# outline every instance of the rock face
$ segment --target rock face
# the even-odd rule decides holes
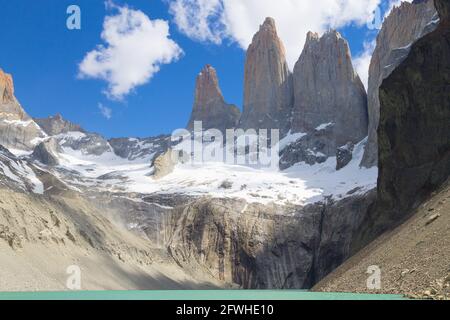
[[[290,122],[290,115],[293,103],[292,78],[286,60],[284,47],[277,34],[275,23],[273,19],[267,18],[254,37],[252,42],[247,51],[245,67],[244,92],[244,102],[243,113],[240,120],[240,127],[244,129],[279,129],[283,133],[287,132]]]
[[[216,70],[208,64],[199,74],[197,78],[195,92],[195,99],[193,108],[187,128],[190,130],[194,130],[194,121],[202,121],[203,130],[206,130],[214,128],[219,130],[225,134],[226,129],[234,129],[238,123],[240,115],[239,109],[235,106],[226,103],[220,89]]]
[[[73,132],[72,134],[68,134],[63,136],[58,139],[61,147],[70,148],[74,150],[79,151],[84,155],[91,155],[100,156],[108,152],[114,152],[108,141],[99,134],[91,133]]]
[[[345,167],[352,159],[354,147],[355,146],[351,143],[346,144],[346,145],[339,148],[338,149],[336,154],[337,162],[336,170],[339,170]]]
[[[57,153],[63,152],[58,142],[55,138],[49,138],[48,140],[40,143],[34,150],[31,156],[32,159],[38,161],[43,164],[51,166],[55,166],[59,164],[59,159],[58,161]]]
[[[122,158],[132,161],[137,159],[149,157],[153,154],[160,155],[167,151],[170,145],[171,136],[162,135],[157,137],[141,138],[114,138],[109,140],[109,143],[114,151],[115,154]]]
[[[291,134],[304,133],[304,136],[281,151],[281,158],[280,169],[286,169],[299,162],[304,162],[311,165],[324,162],[330,157],[335,157],[341,148],[349,144],[355,145],[364,139],[368,133],[367,97],[364,87],[352,64],[351,55],[348,43],[338,32],[333,30],[326,33],[321,37],[315,33],[309,32],[307,38],[304,49],[294,69],[293,79],[294,101],[290,130]],[[346,163],[341,161],[337,166],[340,168]]]
[[[311,132],[320,125],[330,123],[334,124],[334,137],[336,146],[342,146],[349,142],[356,143],[364,139],[367,135],[368,120],[367,111],[367,96],[363,85],[359,77],[353,68],[348,42],[336,31],[329,31],[321,37],[315,33],[308,33],[304,49],[294,69],[294,94],[295,102],[292,114],[292,132]]]
[[[0,144],[8,148],[26,150],[32,150],[38,138],[43,138],[45,135],[32,119],[28,116],[14,96],[14,87],[11,75],[4,73],[0,68]]]
[[[334,156],[336,153],[336,144],[334,138],[334,124],[329,124],[329,125],[317,128],[302,137],[289,145],[280,152],[280,169],[283,170],[289,168],[297,163],[304,162],[309,165],[313,165],[317,163],[324,163],[330,156]]]
[[[244,201],[220,199],[201,199],[179,208],[174,211],[168,224],[173,227],[168,246],[170,253],[180,265],[198,262],[199,269],[211,274],[217,279],[238,284],[247,289],[261,289],[274,288],[278,289],[309,288],[330,272],[352,254],[353,238],[368,208],[374,201],[375,191],[365,195],[351,197],[339,202],[320,203],[302,208],[282,208],[274,206],[248,205]]]
[[[0,145],[0,188],[4,189],[4,187],[14,190],[27,193],[42,194],[43,192],[43,185],[36,176],[34,167],[27,161],[16,156],[6,148]],[[0,222],[0,228],[2,227]]]
[[[412,47],[408,56],[390,76],[384,80],[380,90],[381,114],[378,132],[379,140],[379,163],[378,202],[376,212],[370,216],[368,227],[372,232],[378,233],[394,226],[406,218],[427,197],[449,178],[450,171],[450,19],[448,15],[449,1],[435,1],[440,12],[441,22],[436,30],[417,41]]]
[[[14,93],[14,88],[12,76],[3,72],[3,70],[0,70],[0,103],[3,104],[14,102],[15,98]],[[17,110],[18,112],[21,110]]]
[[[64,133],[73,132],[85,132],[80,126],[72,123],[64,119],[61,114],[57,114],[57,115],[47,118],[34,119],[37,124],[44,130],[44,132],[50,136],[57,135]]]
[[[365,155],[362,162],[362,166],[369,167],[377,165],[377,130],[379,122],[380,109],[379,92],[379,88],[384,79],[389,76],[394,69],[405,59],[409,52],[411,44],[425,34],[433,30],[438,19],[432,0],[416,0],[411,3],[403,2],[400,7],[394,8],[383,24],[382,28],[378,36],[375,50],[371,61],[369,73],[368,96],[369,124],[369,139]]]
[[[155,158],[152,165],[154,168],[154,173],[153,175],[154,179],[160,179],[174,171],[175,163],[172,157],[172,149],[168,149],[165,153]]]

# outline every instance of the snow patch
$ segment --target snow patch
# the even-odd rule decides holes
[[[320,131],[324,130],[333,125],[335,124],[332,122],[329,123],[326,123],[322,124],[315,128],[316,131]]]

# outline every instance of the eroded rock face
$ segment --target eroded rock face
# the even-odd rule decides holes
[[[51,117],[45,118],[38,118],[34,119],[37,124],[44,130],[44,132],[50,136],[57,135],[64,133],[73,132],[81,132],[85,133],[84,129],[82,129],[79,125],[71,123],[71,122],[64,119],[63,118],[60,113],[56,115]]]
[[[380,88],[381,115],[378,132],[379,150],[379,171],[377,211],[370,215],[366,228],[365,238],[393,227],[407,218],[412,211],[447,180],[450,174],[450,23],[448,15],[449,1],[436,1],[441,17],[441,21],[437,29],[422,38],[412,45],[409,55],[391,75],[385,80]]]
[[[220,89],[216,70],[211,66],[207,64],[197,77],[195,93],[195,99],[193,108],[187,128],[190,130],[194,130],[194,121],[202,121],[202,126],[204,130],[206,130],[214,128],[219,130],[225,134],[226,129],[234,129],[238,123],[240,116],[240,112],[237,107],[226,103]]]
[[[364,195],[354,196],[338,202],[320,203],[302,208],[294,208],[248,204],[242,200],[210,199],[201,199],[176,209],[172,214],[170,225],[173,229],[168,245],[170,254],[182,265],[197,262],[200,269],[212,274],[216,279],[239,284],[242,288],[257,289],[289,289],[309,288],[330,272],[352,254],[353,237],[367,210],[374,200],[375,191]]]
[[[173,159],[172,153],[173,153],[172,149],[169,148],[166,152],[156,157],[152,164],[154,168],[154,173],[153,175],[154,179],[160,179],[169,174],[173,171],[176,163]]]
[[[275,22],[272,18],[267,18],[254,37],[252,42],[247,51],[245,67],[244,92],[244,102],[243,113],[240,120],[240,127],[244,129],[279,129],[283,133],[287,132],[290,124],[290,114],[293,103],[292,78],[286,60],[284,47],[277,34]]]
[[[418,39],[435,28],[438,19],[434,5],[432,0],[417,0],[412,3],[404,2],[398,7],[393,9],[389,16],[386,19],[378,36],[375,50],[370,64],[368,90],[369,130],[369,138],[367,148],[362,162],[362,166],[369,167],[377,165],[377,130],[379,122],[380,111],[379,88],[384,79],[388,77],[405,58],[408,54],[412,44]]]
[[[49,139],[40,143],[34,150],[31,156],[32,159],[38,161],[43,164],[51,166],[55,166],[59,164],[59,162],[57,154],[63,151],[62,150],[58,142],[55,138],[49,138]]]
[[[4,71],[0,69],[0,103],[2,104],[6,104],[12,102],[14,102],[15,97],[14,94],[14,88],[12,76],[3,72]]]
[[[114,151],[114,153],[120,157],[133,161],[133,160],[151,157],[153,155],[157,156],[162,154],[167,151],[170,145],[171,137],[166,135],[160,135],[162,136],[143,138],[114,138],[109,140],[109,143]]]
[[[58,137],[58,140],[61,147],[70,148],[76,151],[80,152],[84,155],[91,155],[100,156],[108,152],[113,152],[112,148],[106,139],[104,139],[101,135],[93,133],[84,133],[78,132]]]
[[[354,145],[351,143],[346,144],[346,145],[341,147],[337,149],[336,155],[337,163],[336,170],[339,170],[343,168],[352,160],[353,155]]]
[[[295,102],[292,114],[292,132],[310,132],[322,124],[330,123],[334,124],[334,138],[336,146],[342,146],[349,142],[356,143],[367,137],[368,118],[367,113],[367,97],[363,84],[353,68],[348,42],[336,31],[329,31],[321,37],[315,33],[308,33],[304,49],[294,69],[294,92]]]
[[[330,157],[336,155],[337,146],[334,138],[335,136],[335,128],[334,124],[329,124],[329,125],[317,128],[313,130],[285,148],[280,153],[280,164],[279,166],[281,170],[285,170],[298,163],[303,162],[309,165],[313,165],[317,163],[323,163]]]
[[[12,76],[5,73],[0,69],[0,144],[12,149],[31,150],[34,146],[39,138],[43,138],[45,135],[36,123],[28,116],[14,96],[14,88]]]

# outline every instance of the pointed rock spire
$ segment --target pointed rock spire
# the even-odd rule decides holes
[[[194,127],[194,121],[202,121],[202,126],[205,130],[213,128],[221,130],[224,133],[226,129],[232,129],[236,127],[240,116],[240,111],[236,106],[228,104],[225,101],[219,86],[219,83],[216,71],[211,65],[206,65],[197,77],[195,92],[195,99],[193,108],[187,128],[191,131]]]
[[[0,103],[3,104],[14,101],[14,88],[12,76],[9,74],[4,73],[2,69],[0,69]]]
[[[245,66],[244,93],[244,101],[243,114],[240,121],[240,127],[247,129],[251,128],[258,129],[279,129],[283,132],[287,131],[291,109],[293,103],[292,80],[286,59],[284,46],[278,36],[274,19],[270,18],[266,18],[259,30],[255,35],[247,51]]]
[[[294,69],[294,92],[295,102],[292,114],[292,132],[310,132],[321,125],[326,124],[333,124],[334,139],[337,147],[344,145],[349,142],[357,143],[366,137],[368,124],[367,113],[367,97],[363,84],[353,68],[348,42],[336,30],[331,30],[321,37],[316,33],[308,32],[304,49]]]
[[[29,120],[30,118],[25,112],[20,105],[16,99],[14,95],[14,84],[13,79],[11,75],[6,73],[0,68],[0,117],[5,118],[11,120]]]

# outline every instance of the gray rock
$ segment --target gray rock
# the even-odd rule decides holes
[[[280,151],[280,169],[284,170],[298,163],[303,162],[307,164],[312,165],[325,162],[330,157],[335,156],[336,152],[335,131],[335,126],[331,124],[322,128],[316,129],[301,138]]]
[[[99,156],[107,152],[112,152],[112,149],[107,140],[106,140],[101,136],[97,134],[93,133],[81,133],[78,135],[64,135],[58,138],[60,146],[70,148],[74,150],[82,152],[85,155],[94,155]]]
[[[43,164],[51,166],[55,166],[59,164],[57,153],[61,153],[62,150],[58,142],[54,137],[40,143],[34,150],[31,156],[32,159],[38,161]]]
[[[172,149],[169,148],[166,152],[162,154],[155,158],[152,164],[154,171],[153,175],[154,179],[160,179],[169,174],[173,171],[176,163],[173,159],[172,153],[173,153]]]
[[[277,34],[275,22],[272,18],[267,18],[253,38],[253,40],[247,51],[245,66],[244,93],[244,100],[243,113],[241,117],[239,126],[244,129],[279,129],[282,135],[287,132],[290,122],[290,115],[293,103],[292,78],[286,60],[284,47]]]
[[[238,123],[240,116],[240,112],[237,107],[226,103],[220,89],[216,71],[211,65],[206,65],[197,77],[195,92],[195,99],[193,108],[189,122],[187,126],[188,130],[194,130],[194,121],[202,121],[202,126],[204,130],[213,129],[219,129],[224,135],[227,129],[234,129]]]
[[[334,123],[334,133],[333,137],[336,145],[340,146],[350,142],[355,143],[359,142],[367,136],[368,121],[367,110],[367,97],[363,84],[353,68],[348,42],[336,31],[329,31],[321,37],[315,33],[308,33],[304,49],[294,69],[294,92],[295,102],[292,114],[292,132],[312,132],[319,124]]]
[[[354,253],[354,237],[369,207],[375,200],[375,190],[367,194],[350,197],[340,201],[332,201],[301,207],[282,207],[271,205],[247,204],[242,200],[204,198],[176,208],[165,223],[164,228],[171,228],[168,244],[169,252],[180,265],[198,263],[198,270],[212,274],[216,279],[237,284],[246,289],[302,289],[311,287]]]
[[[36,189],[36,181],[34,175],[38,170],[27,160],[16,156],[6,148],[0,145],[0,188],[6,187],[13,190],[32,194],[39,190]]]
[[[390,14],[385,20],[381,30],[377,38],[377,43],[372,58],[369,71],[368,96],[369,124],[369,137],[362,163],[363,166],[370,167],[377,165],[378,160],[377,147],[377,130],[379,122],[380,109],[379,92],[379,88],[383,80],[390,75],[393,70],[405,59],[408,54],[412,44],[418,39],[435,28],[437,19],[438,19],[432,0],[426,0],[422,1],[415,1],[412,3],[404,2],[398,7],[394,8]]]
[[[140,158],[144,158],[149,157],[153,155],[153,158],[166,152],[170,146],[171,141],[170,136],[162,135],[157,137],[141,138],[114,138],[109,140],[109,143],[114,151],[115,154],[122,158],[127,159],[132,161]]]
[[[450,18],[445,19],[450,3],[442,1],[440,9],[442,10],[441,23],[436,30],[420,39],[412,46],[410,54],[392,74],[384,80],[380,90],[381,113],[379,131],[379,151],[380,157],[379,192],[380,204],[390,215],[390,219],[398,221],[414,208],[432,192],[447,180],[450,174],[450,85],[448,80],[450,76]]]
[[[337,163],[336,170],[339,170],[345,167],[351,161],[353,156],[354,144],[350,143],[345,144],[347,145],[338,148],[336,154]]]
[[[45,118],[34,118],[35,122],[44,130],[44,132],[50,136],[57,135],[64,133],[73,132],[83,132],[83,133],[87,132],[78,125],[74,124],[69,121],[65,120],[60,113],[56,115],[51,117]]]

